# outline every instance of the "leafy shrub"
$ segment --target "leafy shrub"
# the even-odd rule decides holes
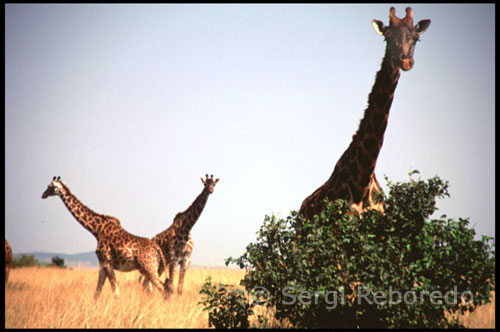
[[[248,302],[245,294],[243,290],[236,288],[230,285],[220,284],[218,290],[215,285],[212,285],[210,276],[206,281],[199,293],[207,295],[203,301],[199,302],[205,306],[204,310],[209,311],[209,327],[221,328],[225,328],[229,327],[234,328],[249,328],[249,322],[248,317],[253,313]]]
[[[444,312],[471,311],[479,305],[490,301],[490,293],[494,288],[494,244],[490,245],[493,238],[484,236],[478,241],[474,239],[475,231],[466,227],[470,220],[459,218],[457,222],[442,215],[439,219],[428,219],[436,210],[436,199],[448,196],[448,183],[435,176],[427,181],[409,179],[409,183],[393,183],[387,179],[389,192],[385,200],[385,215],[373,210],[366,211],[359,216],[346,216],[350,206],[343,199],[325,203],[325,210],[310,223],[294,212],[285,219],[266,216],[255,243],[250,243],[241,257],[226,259],[226,265],[233,263],[248,270],[240,283],[254,300],[244,302],[245,296],[240,291],[236,302],[233,294],[224,287],[219,289],[207,283],[201,291],[208,297],[204,304],[212,318],[218,320],[218,327],[237,327],[229,317],[237,316],[239,321],[247,323],[255,306],[262,305],[274,311],[275,320],[290,322],[295,327],[319,328],[324,327],[358,328],[447,327],[460,326],[459,321],[447,321]]]
[[[66,268],[66,266],[63,258],[62,258],[58,256],[54,256],[56,257],[52,257],[52,263],[51,265],[62,268]]]
[[[52,257],[52,261],[49,263],[41,263],[36,259],[35,259],[34,255],[20,254],[22,255],[13,257],[12,264],[12,268],[27,267],[32,267],[36,266],[43,267],[54,267],[66,268],[66,266],[63,258],[56,256]]]
[[[23,254],[19,256],[14,256],[12,260],[12,268],[38,266],[39,262],[34,258],[34,255],[29,255]]]

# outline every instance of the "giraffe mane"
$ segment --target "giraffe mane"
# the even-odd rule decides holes
[[[184,214],[187,210],[186,211],[180,212],[179,212],[175,215],[174,220],[178,219],[178,218]]]

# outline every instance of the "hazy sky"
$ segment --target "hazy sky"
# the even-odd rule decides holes
[[[373,31],[371,19],[379,19],[388,24],[389,5],[54,5],[10,4],[5,6],[5,130],[5,233],[15,253],[34,251],[73,253],[96,250],[96,239],[73,218],[57,196],[42,200],[41,195],[54,175],[60,176],[79,199],[96,212],[118,217],[126,231],[149,238],[169,227],[176,213],[185,210],[203,189],[200,178],[208,173],[221,178],[191,234],[195,243],[193,265],[223,265],[224,258],[241,256],[247,243],[254,241],[265,215],[276,214],[285,217],[327,179],[357,129],[385,49],[384,39]],[[415,22],[429,18],[432,23],[416,47],[414,69],[401,74],[375,173],[385,189],[384,174],[394,181],[407,181],[409,169],[418,169],[425,180],[436,175],[450,182],[450,198],[438,201],[436,216],[469,217],[478,235],[494,235],[495,199],[494,121],[495,117],[495,5],[424,5],[412,5]],[[404,16],[406,5],[396,5],[396,15]]]

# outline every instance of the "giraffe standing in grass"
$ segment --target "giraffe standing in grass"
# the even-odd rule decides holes
[[[212,174],[210,178],[207,174],[205,179],[201,179],[204,186],[202,191],[188,208],[183,212],[179,212],[175,217],[171,226],[164,231],[154,236],[152,240],[158,244],[162,249],[167,262],[166,268],[168,268],[168,276],[165,282],[165,289],[168,294],[173,293],[173,286],[175,267],[178,263],[180,265],[179,278],[177,292],[180,296],[182,293],[185,274],[190,264],[190,259],[193,248],[193,242],[191,238],[190,231],[200,216],[206,204],[209,195],[213,192],[215,185],[220,179],[214,180]],[[148,281],[144,280],[144,286],[146,289]],[[160,276],[164,269],[160,269]]]
[[[5,238],[5,284],[7,284],[8,279],[11,267],[12,261],[12,251],[8,241]]]
[[[115,295],[119,293],[115,277],[114,270],[126,272],[137,270],[161,292],[165,291],[164,286],[161,282],[158,273],[160,266],[166,264],[165,259],[159,246],[149,239],[136,236],[123,229],[118,219],[111,216],[96,213],[80,202],[71,192],[64,182],[55,176],[42,195],[43,199],[52,196],[59,196],[70,212],[81,225],[95,236],[97,240],[96,254],[100,265],[99,278],[94,297],[97,300],[107,277],[110,282],[112,290]]]
[[[431,20],[422,20],[417,25],[413,26],[413,14],[411,8],[406,8],[406,15],[402,20],[395,16],[395,7],[391,7],[389,15],[390,23],[388,27],[378,20],[373,20],[372,24],[377,33],[383,36],[387,44],[381,68],[377,74],[374,85],[368,99],[368,106],[360,123],[359,128],[353,137],[352,141],[338,161],[330,178],[312,194],[304,200],[299,211],[306,219],[312,220],[313,215],[319,214],[324,207],[322,201],[327,198],[331,201],[338,199],[347,199],[354,213],[360,213],[369,208],[375,209],[383,213],[384,207],[382,202],[375,202],[372,196],[382,191],[374,172],[378,156],[382,146],[390,109],[400,74],[400,69],[407,71],[411,69],[414,63],[413,56],[415,47],[420,35],[424,33],[430,24]]]

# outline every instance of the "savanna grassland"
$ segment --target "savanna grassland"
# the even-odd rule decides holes
[[[115,273],[119,288],[119,297],[113,296],[108,280],[104,286],[100,298],[95,302],[93,297],[98,277],[98,269],[77,268],[71,269],[40,267],[12,269],[5,290],[5,328],[175,328],[208,328],[208,315],[198,303],[201,298],[199,291],[206,278],[210,276],[213,282],[218,282],[237,285],[244,274],[243,270],[220,268],[189,268],[185,278],[183,295],[178,297],[175,292],[167,302],[156,288],[150,295],[144,291],[138,281],[139,272]]]
[[[184,286],[184,292],[182,296],[173,295],[165,302],[162,296],[155,288],[151,294],[145,293],[138,282],[139,272],[116,273],[120,294],[118,298],[114,296],[107,280],[100,298],[95,302],[93,298],[98,276],[98,270],[83,268],[67,269],[44,267],[14,268],[10,274],[8,283],[5,287],[5,328],[208,328],[208,315],[198,303],[202,298],[199,292],[207,277],[211,277],[213,283],[219,283],[238,285],[244,274],[244,270],[224,268],[192,268],[187,271]],[[482,306],[475,311],[462,316],[467,327],[495,327],[495,305],[494,297],[492,303]]]

